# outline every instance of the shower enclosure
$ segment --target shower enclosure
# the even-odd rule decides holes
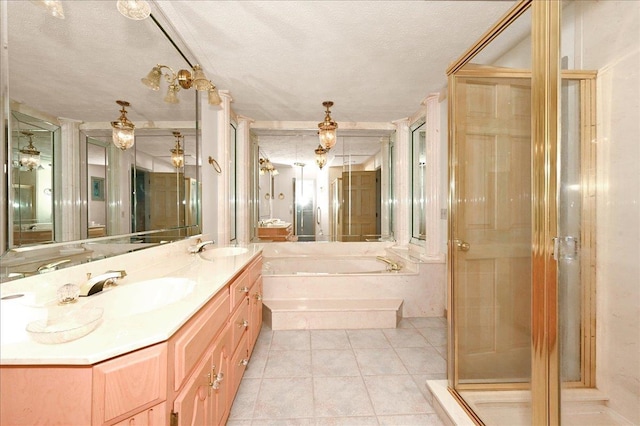
[[[449,388],[475,421],[482,424],[554,424],[577,422],[581,424],[623,424],[634,421],[634,407],[622,398],[606,405],[587,391],[614,389],[610,376],[597,383],[596,355],[618,351],[596,350],[596,276],[596,232],[608,238],[607,232],[598,231],[596,212],[608,208],[607,215],[616,215],[614,204],[598,205],[599,172],[597,123],[612,127],[638,125],[628,114],[638,114],[637,102],[627,102],[627,110],[615,106],[610,97],[623,95],[605,86],[600,74],[639,54],[637,45],[627,43],[606,55],[596,53],[601,46],[583,30],[617,9],[601,2],[551,2],[534,0],[520,2],[449,69],[450,164],[449,271]],[[607,96],[607,105],[621,112],[615,121],[596,113],[610,113],[597,102],[596,96]],[[630,227],[632,235],[638,235],[637,210]],[[627,239],[637,257],[639,243]],[[637,14],[640,8],[618,3]],[[637,307],[624,312],[632,320]],[[632,361],[634,355],[615,355]],[[637,69],[632,83],[638,88]]]

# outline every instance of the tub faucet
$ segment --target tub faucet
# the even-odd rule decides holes
[[[115,286],[117,285],[116,280],[124,278],[127,275],[125,270],[117,270],[113,271],[109,271],[91,278],[90,272],[87,276],[88,280],[80,289],[80,296],[89,296],[102,291],[106,288]]]
[[[401,269],[401,265],[385,257],[381,256],[377,256],[376,259],[381,261],[387,264],[387,270],[390,271],[400,271]]]
[[[195,245],[189,247],[188,249],[189,253],[193,254],[202,252],[205,249],[203,248],[207,245],[214,244],[216,243],[212,240],[204,241],[204,242],[199,239],[198,239]]]

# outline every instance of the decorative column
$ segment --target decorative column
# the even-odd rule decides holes
[[[253,120],[245,116],[237,115],[238,126],[236,134],[236,180],[237,196],[236,203],[237,215],[236,219],[237,233],[237,240],[239,244],[245,244],[249,243],[251,238],[250,231],[252,215],[250,209],[250,198],[251,180],[253,175],[256,171],[251,168],[251,157],[252,143],[250,135],[250,126]]]
[[[224,245],[228,244],[230,236],[229,227],[229,170],[227,166],[229,161],[229,144],[230,104],[232,99],[228,91],[220,89],[219,93],[223,103],[219,106],[209,106],[205,96],[199,97],[202,113],[202,156],[203,160],[202,169],[202,233],[215,240],[217,244]],[[222,168],[222,172],[218,174],[208,162],[209,155],[215,159]]]
[[[426,108],[425,136],[426,148],[425,205],[426,234],[425,257],[433,259],[444,259],[444,253],[442,252],[440,243],[441,239],[440,194],[440,169],[445,166],[440,163],[440,150],[441,142],[439,93],[431,94],[425,99],[424,104]]]
[[[411,198],[410,177],[411,166],[410,161],[410,146],[409,142],[410,138],[409,119],[405,118],[392,122],[396,127],[396,134],[393,173],[393,193],[396,201],[393,211],[394,223],[393,223],[395,239],[398,245],[403,246],[408,245],[410,238],[410,231],[409,227],[410,221]]]
[[[81,216],[82,196],[81,198],[82,182],[88,178],[81,176],[80,158],[78,154],[80,150],[80,129],[81,121],[65,118],[58,118],[61,130],[59,149],[55,150],[54,155],[58,156],[55,162],[56,166],[54,172],[54,213],[64,212],[64,214],[54,214],[54,236],[56,241],[73,241],[82,238],[81,229],[82,225]]]

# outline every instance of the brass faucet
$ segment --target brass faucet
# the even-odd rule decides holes
[[[102,291],[106,288],[110,287],[117,286],[117,280],[123,278],[127,275],[125,270],[117,270],[113,271],[108,271],[92,278],[90,273],[87,274],[87,281],[80,289],[80,296],[89,296]]]

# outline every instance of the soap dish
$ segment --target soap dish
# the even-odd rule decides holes
[[[85,307],[44,319],[37,320],[30,323],[26,326],[26,330],[31,338],[37,342],[47,344],[57,344],[72,341],[80,338],[88,334],[92,331],[99,325],[103,315],[103,309],[98,307],[92,308]]]

